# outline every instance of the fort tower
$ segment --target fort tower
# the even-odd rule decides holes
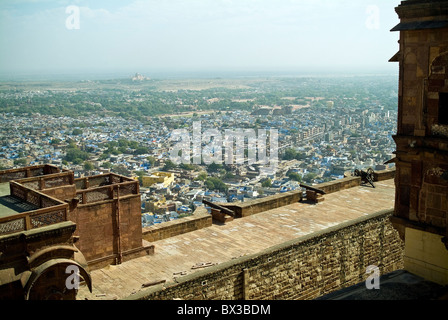
[[[403,0],[396,10],[401,22],[391,30],[400,32],[399,51],[390,61],[399,62],[398,133],[393,137],[396,143],[396,156],[394,160],[396,165],[396,198],[393,222],[405,242],[405,268],[410,271],[427,279],[442,284],[448,284],[448,144],[448,1]]]

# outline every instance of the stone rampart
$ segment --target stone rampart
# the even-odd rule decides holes
[[[370,274],[366,273],[367,266],[376,265],[382,274],[403,268],[403,243],[389,220],[393,213],[392,209],[365,216],[270,248],[257,254],[241,257],[176,279],[176,281],[155,286],[127,298],[134,300],[169,300],[174,299],[197,300],[232,300],[236,299],[255,300],[280,299],[285,300],[300,300],[313,299],[366,280]]]
[[[143,239],[149,242],[152,242],[172,237],[178,235],[208,227],[212,225],[212,216],[208,213],[206,208],[200,207],[195,210],[193,215],[179,219],[154,225],[149,227],[144,227],[142,231]]]

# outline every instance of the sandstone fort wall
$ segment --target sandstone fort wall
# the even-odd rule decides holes
[[[245,299],[255,300],[276,299],[313,299],[334,291],[366,280],[369,275],[365,269],[370,265],[376,265],[383,274],[403,268],[403,243],[390,221],[393,211],[387,210],[356,219],[282,244],[253,255],[238,258],[177,279],[176,282],[155,286],[131,296],[127,299],[158,300],[184,299],[189,300],[222,300]]]

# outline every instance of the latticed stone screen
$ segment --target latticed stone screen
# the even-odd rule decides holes
[[[85,179],[78,179],[80,180],[75,180],[75,185],[77,190],[84,189],[85,189]]]
[[[36,228],[61,222],[65,221],[65,210],[57,210],[59,211],[54,211],[41,214],[33,215],[30,218],[32,228]]]
[[[13,196],[23,200],[26,200],[26,196],[27,192],[24,188],[15,184],[11,184],[10,186],[11,190],[11,196]]]
[[[40,176],[44,174],[44,169],[43,167],[39,167],[39,168],[30,169],[29,172],[31,177],[32,176]]]
[[[89,179],[89,187],[95,187],[102,186],[110,184],[109,174],[105,176],[101,176],[90,178]]]
[[[82,204],[92,203],[107,200],[116,198],[119,196],[123,196],[135,194],[138,194],[138,181],[132,181],[128,182],[120,183],[116,186],[110,185],[103,187],[95,187],[78,191],[75,198]],[[110,179],[109,181],[120,180],[122,179],[118,176],[109,175]],[[117,190],[119,190],[119,195],[117,191]]]
[[[5,234],[17,232],[26,230],[25,229],[25,222],[24,218],[21,218],[17,219],[0,223],[0,234]]]
[[[53,206],[58,205],[58,203],[54,200],[49,198],[43,197],[42,196],[41,203],[41,207],[44,208],[52,207]]]
[[[27,188],[29,188],[35,190],[39,190],[40,188],[39,181],[37,180],[34,181],[20,182],[20,184]]]
[[[110,183],[113,184],[117,184],[121,182],[122,182],[122,180],[120,176],[112,175],[110,175]]]
[[[104,174],[106,175],[93,176],[89,177],[79,178],[75,180],[75,185],[77,190],[87,189],[90,188],[103,186],[110,185],[111,183],[111,175],[109,174]],[[113,182],[116,183],[118,182]]]
[[[1,176],[1,181],[7,181],[21,179],[26,177],[26,171],[20,171],[18,172],[10,172],[6,173]]]
[[[70,184],[70,180],[68,175],[64,175],[66,176],[58,176],[53,178],[47,179],[45,179],[45,188],[53,188],[61,186],[69,185]]]
[[[36,206],[36,207],[40,207],[40,199],[39,195],[33,192],[28,192],[26,199],[27,201],[28,202]]]
[[[45,165],[41,166],[35,166],[17,169],[12,169],[8,170],[0,171],[0,182],[6,182],[25,178],[30,177],[42,176],[46,174],[58,173],[60,171],[57,167],[50,165]]]
[[[132,194],[136,194],[137,192],[136,183],[128,183],[130,184],[125,184],[121,185],[119,191],[120,189],[120,196],[123,196]]]
[[[111,198],[109,188],[99,188],[92,191],[87,192],[85,193],[87,200],[86,198],[87,203],[89,203],[106,200]]]

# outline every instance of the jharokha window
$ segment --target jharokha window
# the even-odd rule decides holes
[[[439,92],[438,94],[437,115],[435,115],[433,123],[431,127],[432,135],[440,137],[448,138],[448,92]]]
[[[439,92],[439,97],[438,116],[438,124],[441,125],[448,125],[448,92]]]
[[[432,135],[439,136],[439,137],[448,138],[448,59],[448,51],[445,51],[434,59],[431,65],[431,73],[428,79],[427,104],[427,122],[431,131]]]

